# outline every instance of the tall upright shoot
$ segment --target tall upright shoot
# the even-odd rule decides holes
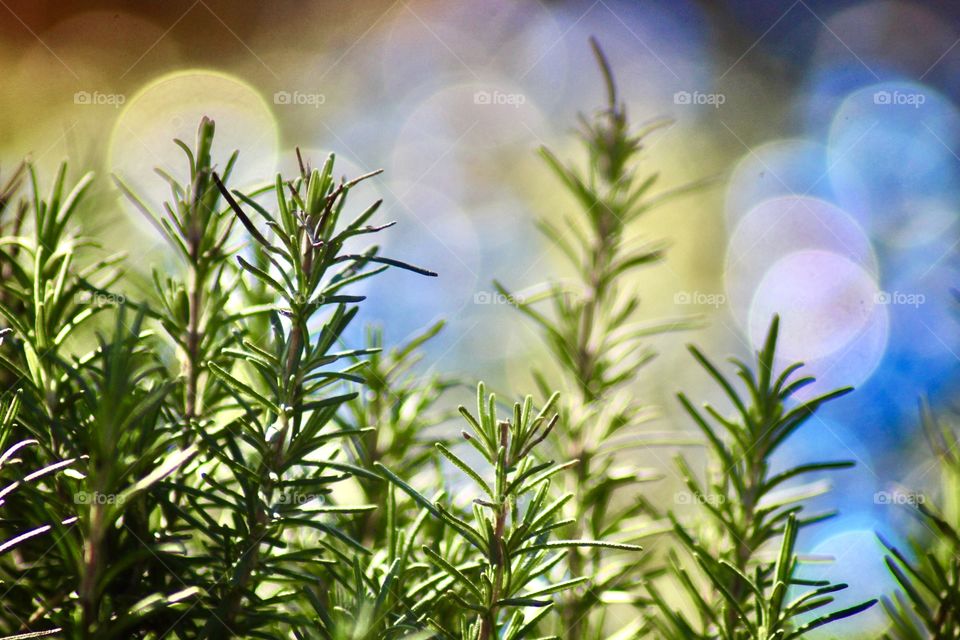
[[[675,320],[652,323],[639,322],[640,297],[628,279],[635,271],[662,260],[664,247],[659,243],[634,240],[630,232],[648,211],[697,185],[655,192],[659,174],[641,175],[637,166],[648,135],[670,123],[662,119],[636,129],[619,95],[608,60],[595,40],[590,41],[606,86],[606,105],[591,117],[581,116],[580,138],[587,152],[587,165],[581,169],[564,164],[549,149],[541,148],[541,156],[578,205],[577,215],[537,221],[541,231],[571,264],[578,283],[572,287],[554,281],[545,296],[553,306],[549,311],[540,310],[537,298],[522,300],[497,286],[539,328],[562,380],[548,383],[546,373],[536,372],[543,393],[548,388],[564,388],[566,399],[561,410],[562,419],[551,442],[564,458],[580,460],[568,475],[568,489],[574,496],[566,513],[576,522],[577,537],[610,535],[626,541],[646,534],[644,499],[620,500],[624,496],[637,494],[637,484],[656,476],[638,467],[615,472],[611,444],[650,418],[649,408],[636,400],[630,387],[641,369],[654,355],[646,338],[684,326]],[[595,638],[604,633],[604,597],[615,590],[640,600],[635,584],[642,567],[633,563],[609,568],[600,579],[571,595],[563,605],[564,629],[574,638]],[[597,576],[601,566],[614,561],[600,549],[570,549],[570,572],[573,577]]]

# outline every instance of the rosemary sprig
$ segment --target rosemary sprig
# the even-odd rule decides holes
[[[829,605],[833,599],[827,595],[845,589],[847,585],[801,579],[797,574],[800,562],[795,550],[797,530],[831,517],[833,513],[802,516],[805,501],[826,491],[816,482],[782,491],[794,480],[814,473],[852,467],[853,461],[816,461],[770,475],[769,457],[826,403],[848,394],[853,388],[842,388],[791,405],[792,396],[815,381],[812,377],[794,377],[803,365],[796,363],[778,372],[775,368],[780,319],[773,317],[764,345],[753,367],[735,358],[731,359],[748,394],[746,400],[712,362],[696,347],[689,347],[694,358],[723,391],[736,413],[728,418],[708,403],[698,410],[682,392],[677,397],[706,439],[711,465],[707,483],[702,483],[683,457],[677,457],[678,467],[700,510],[694,523],[670,514],[677,538],[694,560],[698,576],[675,553],[670,555],[674,579],[693,605],[688,612],[676,611],[652,581],[647,587],[662,613],[650,621],[657,637],[679,640],[685,638],[780,640],[799,637],[812,629],[856,614],[876,604],[875,599],[798,624],[797,616]],[[785,600],[789,587],[811,588],[791,601]],[[760,554],[776,543],[780,548],[774,560],[764,559]]]
[[[637,129],[628,116],[625,104],[621,101],[609,62],[595,39],[590,41],[606,87],[606,105],[591,117],[581,116],[580,138],[587,152],[587,164],[582,170],[565,164],[546,148],[539,150],[548,167],[577,203],[577,215],[562,218],[562,225],[549,218],[537,222],[544,235],[570,262],[580,282],[574,287],[556,282],[549,286],[550,311],[540,310],[541,300],[525,301],[497,283],[498,290],[536,325],[549,349],[554,364],[562,373],[562,383],[550,384],[543,372],[535,374],[543,393],[554,386],[568,391],[561,422],[551,442],[562,457],[579,461],[567,476],[568,489],[574,496],[565,513],[574,521],[577,535],[608,535],[620,539],[638,539],[666,528],[655,525],[656,511],[642,496],[638,485],[660,476],[657,472],[633,466],[609,453],[612,440],[630,434],[653,415],[649,407],[636,399],[632,386],[641,368],[655,356],[648,338],[689,327],[689,320],[667,319],[652,323],[639,320],[640,297],[630,277],[638,270],[661,261],[665,246],[631,239],[637,222],[655,207],[698,186],[657,192],[658,174],[641,175],[637,167],[648,136],[671,123],[662,119]],[[637,586],[650,569],[645,561],[619,565],[601,549],[571,548],[568,559],[570,575],[585,579],[586,586],[569,593],[562,606],[563,623],[557,630],[579,638],[602,637],[605,627],[607,595],[615,592],[639,605],[645,601]],[[622,472],[613,472],[614,464],[630,467]]]

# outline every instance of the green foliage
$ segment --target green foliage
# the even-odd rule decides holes
[[[563,164],[548,148],[539,150],[547,165],[579,207],[575,215],[537,221],[540,228],[553,247],[570,262],[578,284],[550,283],[545,294],[523,299],[496,285],[537,327],[549,349],[553,366],[560,371],[555,382],[549,373],[534,372],[544,396],[553,388],[567,389],[560,425],[551,443],[561,457],[580,461],[569,473],[568,486],[575,497],[565,509],[579,535],[610,536],[623,541],[635,541],[663,531],[656,512],[639,491],[637,485],[660,477],[660,473],[634,465],[614,452],[663,444],[636,431],[654,415],[650,407],[637,400],[633,385],[641,368],[655,356],[648,338],[688,327],[690,321],[673,319],[650,322],[639,319],[640,296],[633,277],[636,271],[662,260],[664,244],[635,238],[636,223],[656,207],[700,186],[696,184],[657,192],[658,173],[642,176],[637,169],[648,137],[671,122],[661,119],[636,130],[620,100],[609,63],[596,41],[591,42],[607,91],[607,104],[590,118],[581,115],[580,137],[588,156],[584,170]],[[562,628],[574,638],[603,638],[608,602],[644,603],[639,584],[656,569],[643,560],[619,564],[600,549],[571,549],[569,561],[572,576],[589,578],[588,587],[576,590],[564,602]]]
[[[615,451],[652,444],[635,431],[651,412],[635,399],[636,371],[653,356],[646,339],[683,323],[641,324],[632,274],[662,257],[662,247],[634,242],[633,225],[654,206],[689,188],[653,193],[657,175],[640,178],[636,168],[646,135],[663,123],[635,132],[617,93],[607,61],[594,44],[607,86],[608,106],[582,124],[588,167],[572,170],[544,149],[544,158],[580,206],[579,216],[541,224],[549,239],[571,260],[581,283],[574,291],[551,285],[548,312],[532,299],[517,305],[541,327],[554,361],[535,375],[543,402],[528,395],[505,412],[480,383],[476,411],[446,411],[451,378],[419,372],[423,346],[441,330],[440,322],[392,349],[370,328],[365,345],[350,345],[348,330],[364,300],[355,285],[392,267],[429,277],[433,272],[381,254],[379,247],[354,248],[392,226],[375,222],[379,201],[346,219],[347,198],[376,174],[336,179],[333,155],[314,169],[299,156],[296,176],[275,176],[250,193],[230,188],[236,151],[220,166],[214,156],[214,122],[202,119],[194,147],[177,140],[187,162],[181,178],[157,172],[171,187],[168,203],[144,202],[118,179],[117,188],[152,224],[180,266],[153,269],[150,292],[132,297],[123,255],[109,255],[77,229],[93,177],[71,183],[64,165],[44,191],[34,166],[17,169],[0,188],[0,401],[0,636],[21,637],[177,639],[278,638],[345,640],[503,640],[610,637],[610,603],[625,602],[634,620],[615,637],[787,639],[867,607],[873,602],[800,623],[796,616],[828,605],[839,586],[799,578],[796,531],[821,517],[800,518],[802,493],[777,500],[773,490],[806,473],[848,466],[847,462],[813,463],[770,477],[768,456],[824,403],[844,390],[790,407],[791,397],[810,379],[789,380],[796,366],[773,378],[776,323],[754,371],[737,363],[750,398],[745,400],[696,349],[696,357],[727,393],[739,415],[728,420],[708,406],[715,427],[683,397],[682,401],[707,437],[718,474],[702,487],[685,463],[680,464],[692,492],[723,496],[719,506],[706,505],[698,526],[661,513],[636,488],[659,473],[615,462]],[[654,533],[692,553],[695,563],[670,553],[674,576],[693,602],[688,615],[675,610],[660,591],[662,569],[633,543]],[[446,429],[448,416],[465,424],[458,438]],[[757,552],[773,544],[780,555],[768,563]],[[807,592],[790,602],[787,591],[801,588]],[[892,549],[891,566],[908,561]]]
[[[210,362],[211,372],[226,385],[240,414],[216,434],[205,433],[215,466],[202,474],[216,491],[213,496],[203,496],[197,506],[202,509],[224,508],[233,512],[230,519],[235,526],[226,532],[220,524],[198,522],[208,553],[220,560],[226,580],[214,573],[206,590],[211,598],[206,634],[215,638],[244,633],[284,615],[277,611],[289,596],[283,588],[270,598],[250,597],[259,582],[285,583],[320,560],[315,554],[275,552],[283,532],[304,528],[319,532],[315,543],[327,547],[332,540],[362,555],[370,552],[335,524],[337,516],[372,511],[376,505],[337,504],[332,486],[354,476],[372,475],[339,457],[339,449],[328,446],[357,435],[357,430],[339,428],[333,418],[343,403],[356,397],[356,392],[340,393],[331,390],[343,381],[362,382],[351,359],[364,351],[335,351],[362,298],[344,293],[347,287],[392,265],[427,275],[436,274],[378,255],[376,246],[362,254],[344,253],[343,244],[354,236],[376,232],[381,228],[364,226],[380,205],[376,202],[350,224],[339,225],[349,191],[368,175],[348,182],[334,180],[332,155],[319,170],[301,166],[301,176],[289,183],[276,179],[277,213],[272,213],[241,192],[234,194],[265,218],[272,241],[254,224],[215,174],[213,178],[236,215],[276,269],[276,276],[237,255],[241,268],[276,294],[280,304],[270,312],[271,336],[263,347],[250,339],[242,339],[240,348],[225,351],[235,361],[229,368]],[[319,329],[307,326],[319,318]]]
[[[444,535],[443,523],[430,518],[431,512],[414,504],[411,509],[399,503],[394,484],[381,480],[381,475],[355,478],[364,502],[380,508],[355,515],[352,536],[373,552],[348,562],[325,565],[329,579],[305,591],[311,621],[298,636],[343,639],[433,638],[426,615],[445,615],[442,600],[443,576],[429,573],[430,567],[420,553],[418,541]],[[365,361],[355,355],[354,359],[363,365],[357,372],[365,379],[365,390],[342,405],[343,410],[334,417],[340,428],[353,434],[343,441],[359,466],[376,473],[378,465],[385,465],[404,478],[411,478],[424,470],[431,473],[439,470],[436,452],[425,436],[444,419],[444,413],[436,410],[437,403],[453,383],[437,375],[419,376],[411,371],[422,358],[418,349],[440,331],[444,323],[437,323],[392,350],[382,351],[382,331],[371,327],[368,331]]]
[[[729,418],[708,403],[699,411],[682,392],[678,398],[706,439],[711,465],[706,482],[701,482],[682,456],[676,460],[687,487],[702,508],[697,525],[671,515],[675,534],[695,563],[691,568],[675,553],[670,554],[673,575],[692,606],[683,611],[674,607],[653,583],[648,588],[662,615],[652,618],[657,637],[683,639],[786,640],[833,621],[851,616],[877,603],[875,599],[799,623],[798,616],[831,605],[832,595],[848,585],[803,579],[798,573],[800,561],[795,551],[797,531],[833,515],[829,513],[802,516],[805,501],[827,490],[819,481],[793,487],[790,482],[812,473],[852,467],[851,461],[816,461],[771,474],[769,459],[785,440],[803,426],[825,403],[851,392],[851,388],[838,389],[805,401],[792,401],[794,395],[814,382],[812,377],[794,377],[803,364],[792,364],[778,373],[774,370],[780,319],[774,317],[762,350],[757,353],[755,367],[732,357],[737,376],[748,393],[745,399],[713,363],[695,347],[689,347],[693,356],[720,388],[736,412]],[[764,558],[774,544],[780,548],[772,558]],[[799,596],[789,593],[807,587]]]
[[[13,579],[5,600],[12,617],[4,616],[4,627],[12,631],[33,623],[41,629],[62,628],[64,637],[79,637],[81,628],[93,631],[110,619],[111,631],[99,631],[103,637],[119,636],[130,619],[149,614],[136,592],[122,588],[131,568],[142,569],[153,561],[143,559],[156,539],[145,534],[138,517],[152,506],[143,492],[179,462],[178,456],[165,450],[167,432],[159,417],[166,384],[154,376],[158,368],[143,347],[139,317],[129,330],[118,311],[111,338],[99,338],[91,350],[78,353],[74,350],[96,315],[109,308],[94,292],[111,285],[120,275],[113,267],[120,256],[90,260],[80,267],[81,256],[96,250],[96,243],[76,237],[69,227],[92,180],[88,174],[68,191],[65,165],[59,170],[47,199],[42,198],[38,176],[32,167],[27,168],[33,197],[22,200],[10,229],[18,234],[3,237],[1,260],[11,277],[4,281],[0,313],[8,324],[0,363],[22,403],[10,436],[37,444],[20,452],[26,466],[47,469],[61,463],[69,466],[31,493],[18,492],[6,498],[6,507],[27,523],[50,528],[51,541],[40,535],[17,547],[17,558],[3,558],[5,574],[18,577],[27,567],[32,580]],[[126,559],[107,569],[103,551],[108,548]],[[116,603],[124,616],[115,616],[109,608]],[[167,594],[161,588],[155,595],[157,602]]]
[[[232,252],[228,245],[236,219],[229,207],[222,207],[220,191],[214,178],[211,150],[215,129],[214,123],[205,117],[199,127],[195,152],[180,140],[175,142],[184,151],[188,164],[189,181],[185,186],[161,170],[156,170],[170,186],[171,201],[163,204],[163,216],[158,216],[118,178],[114,178],[117,186],[160,234],[185,265],[186,273],[179,277],[154,268],[152,275],[156,298],[153,302],[159,310],[156,316],[176,348],[181,362],[180,394],[184,420],[189,421],[204,415],[204,408],[216,406],[223,398],[224,388],[208,378],[209,363],[224,364],[224,350],[234,344],[235,335],[231,330],[238,318],[222,312],[238,282],[233,276],[229,259]],[[223,180],[227,179],[237,158],[234,151],[223,171]]]
[[[151,525],[150,517],[157,507],[157,496],[148,490],[195,455],[195,448],[176,449],[177,434],[161,417],[164,402],[173,385],[163,379],[162,366],[155,358],[141,331],[143,315],[139,314],[127,327],[125,310],[118,310],[111,339],[100,338],[100,346],[83,368],[73,372],[78,392],[75,403],[71,403],[68,421],[79,427],[70,442],[84,462],[78,466],[84,477],[64,483],[71,488],[77,507],[77,521],[59,541],[76,561],[70,579],[78,585],[78,614],[65,610],[52,617],[72,637],[84,637],[87,632],[103,637],[124,637],[125,632],[145,617],[182,600],[197,590],[193,588],[165,592],[165,580],[155,585],[157,591],[141,598],[135,590],[124,594],[120,586],[164,556],[163,539]],[[114,619],[117,609],[126,614]],[[113,557],[124,558],[120,563],[112,562]]]
[[[411,371],[423,358],[418,349],[442,330],[444,323],[439,321],[400,346],[384,352],[382,330],[373,327],[367,328],[366,360],[355,356],[355,361],[363,367],[357,371],[365,380],[365,389],[354,398],[345,403],[343,411],[333,417],[341,427],[354,433],[349,440],[352,455],[364,468],[371,469],[377,462],[393,469],[400,477],[411,478],[419,471],[432,465],[436,458],[434,449],[425,435],[446,418],[446,414],[437,410],[437,404],[454,383],[438,375],[421,376]],[[381,512],[370,511],[357,521],[357,538],[372,548],[382,547],[390,533],[378,521]],[[391,485],[360,477],[359,482],[367,504],[386,505]]]
[[[0,409],[0,486],[0,503],[4,507],[0,515],[0,520],[5,531],[10,530],[12,536],[4,540],[0,546],[0,556],[4,561],[0,566],[0,580],[9,585],[6,589],[5,602],[20,602],[31,596],[18,583],[16,573],[9,570],[11,555],[14,567],[19,557],[19,545],[36,538],[48,536],[57,524],[55,521],[42,524],[29,516],[35,514],[22,512],[18,515],[10,510],[9,505],[16,502],[15,498],[22,494],[30,501],[37,503],[43,502],[49,489],[50,478],[68,468],[77,461],[70,459],[52,463],[40,469],[26,468],[23,453],[40,444],[34,439],[26,439],[10,442],[16,438],[14,421],[19,410],[20,398],[18,393]],[[10,619],[18,616],[5,605],[5,613],[0,617],[4,630],[9,631],[13,626]],[[61,629],[48,627],[46,631],[40,632],[37,637],[59,633]]]
[[[881,541],[889,553],[885,562],[901,589],[891,597],[884,597],[883,605],[892,625],[883,638],[891,640],[944,640],[960,638],[960,514],[956,489],[960,480],[960,459],[956,450],[958,443],[956,425],[950,420],[939,418],[924,403],[921,407],[921,420],[940,470],[941,503],[939,507],[919,497],[912,508],[923,525],[921,537],[912,541],[911,548],[907,553],[881,537]]]
[[[427,499],[385,466],[379,465],[383,474],[453,532],[457,540],[438,550],[426,545],[421,548],[428,561],[448,576],[449,587],[442,594],[457,603],[463,612],[456,627],[431,617],[430,622],[447,637],[468,640],[517,640],[536,637],[536,623],[551,610],[553,596],[582,584],[587,578],[577,577],[557,582],[545,579],[549,571],[563,561],[567,549],[601,548],[618,551],[640,551],[638,546],[596,540],[555,538],[555,534],[575,523],[560,516],[561,509],[572,497],[569,493],[550,500],[550,480],[577,462],[558,463],[536,457],[536,448],[549,436],[560,418],[554,411],[558,396],[554,394],[536,414],[530,395],[513,406],[512,419],[498,420],[495,395],[487,395],[481,382],[477,394],[477,416],[461,406],[460,411],[469,428],[460,434],[490,470],[486,472],[442,443],[435,444],[438,451],[467,478],[475,494],[471,510],[459,514],[455,505]]]
[[[182,275],[154,272],[155,300],[129,303],[138,310],[133,320],[110,288],[120,277],[116,256],[77,267],[82,251],[94,244],[74,237],[70,224],[91,181],[89,175],[67,192],[65,166],[44,200],[34,170],[28,169],[34,197],[14,209],[13,235],[4,236],[2,263],[7,272],[0,311],[9,326],[1,364],[17,386],[22,404],[15,436],[33,436],[39,452],[23,462],[46,471],[70,465],[70,474],[58,474],[42,500],[18,491],[7,498],[26,523],[45,523],[33,531],[53,530],[53,548],[24,535],[21,556],[4,564],[4,574],[14,576],[9,601],[16,612],[3,626],[11,632],[57,627],[65,637],[228,637],[270,634],[308,624],[300,602],[310,584],[323,585],[331,576],[310,574],[334,558],[354,564],[371,553],[348,532],[374,505],[341,501],[333,487],[360,478],[383,485],[359,454],[348,460],[339,444],[367,435],[372,426],[345,426],[346,402],[355,401],[364,357],[377,349],[340,349],[341,338],[363,297],[347,294],[346,288],[391,266],[435,275],[380,254],[376,246],[357,254],[343,250],[345,241],[386,229],[367,224],[381,203],[374,203],[354,221],[340,221],[349,191],[368,175],[352,181],[334,180],[332,155],[319,170],[304,167],[292,181],[278,176],[269,190],[277,197],[274,211],[224,185],[237,154],[218,176],[211,155],[214,124],[204,119],[193,151],[180,141],[188,162],[187,187],[168,175],[172,198],[159,217],[118,181],[120,188],[148,218],[186,265]],[[417,340],[404,351],[372,363],[380,395],[402,392],[408,404],[393,425],[398,438],[409,438],[426,423],[426,409],[447,385],[435,380],[422,386],[397,379],[413,362]],[[73,351],[88,341],[93,317],[111,309],[114,331],[87,351]],[[253,237],[252,261],[237,253],[239,229]],[[155,322],[178,357],[171,362],[158,338],[143,326]],[[3,195],[5,207],[20,182],[17,174]],[[261,229],[244,211],[241,201],[266,222]],[[242,305],[256,295],[268,304]],[[27,582],[22,566],[40,583]],[[266,323],[267,335],[253,330]]]

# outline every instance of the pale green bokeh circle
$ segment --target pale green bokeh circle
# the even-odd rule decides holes
[[[185,154],[172,142],[177,137],[193,148],[198,126],[203,116],[211,118],[217,123],[212,155],[215,165],[222,170],[232,152],[239,148],[240,153],[229,184],[236,188],[246,188],[273,178],[277,169],[279,142],[278,124],[270,107],[258,91],[238,78],[211,70],[194,69],[175,72],[154,79],[127,100],[111,132],[107,160],[109,172],[118,176],[156,212],[162,211],[162,202],[170,199],[170,186],[153,170],[159,167],[183,183],[189,182],[189,170]],[[140,216],[126,203],[125,208],[139,220]]]

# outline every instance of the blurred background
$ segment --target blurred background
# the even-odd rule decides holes
[[[355,207],[384,197],[384,218],[400,222],[388,235],[388,253],[441,272],[434,282],[393,271],[370,286],[361,319],[385,324],[388,345],[445,316],[450,325],[430,346],[425,366],[519,392],[531,389],[529,368],[543,352],[531,327],[491,291],[494,278],[518,290],[565,274],[532,222],[574,210],[534,152],[542,144],[568,159],[581,154],[571,133],[577,113],[602,106],[605,94],[586,40],[595,34],[609,55],[630,115],[638,123],[668,115],[674,122],[649,139],[645,171],[658,174],[662,189],[713,176],[715,184],[651,213],[638,233],[670,241],[668,259],[637,277],[646,317],[698,315],[701,328],[658,341],[659,358],[646,369],[636,393],[662,408],[661,429],[693,430],[672,399],[677,390],[716,401],[715,392],[682,345],[694,341],[716,356],[749,354],[761,340],[772,312],[783,315],[783,356],[805,361],[819,380],[814,392],[849,384],[859,389],[815,418],[783,451],[777,464],[827,458],[856,460],[823,504],[838,504],[841,515],[804,533],[804,549],[836,560],[818,570],[853,584],[849,602],[890,586],[874,532],[901,541],[916,526],[899,503],[936,485],[936,472],[918,426],[917,401],[924,396],[944,408],[956,397],[960,337],[957,252],[960,193],[960,9],[952,2],[768,0],[566,2],[490,0],[468,3],[415,0],[240,3],[211,0],[100,1],[0,0],[0,173],[29,155],[48,177],[62,159],[100,174],[98,206],[87,212],[88,231],[109,249],[129,251],[131,268],[147,274],[152,264],[175,264],[151,229],[122,201],[107,176],[117,174],[157,207],[167,193],[153,166],[179,176],[186,169],[173,137],[192,141],[201,115],[216,119],[218,158],[241,149],[234,187],[243,188],[295,164],[295,145],[318,165],[329,151],[338,154],[338,173],[352,175],[383,167],[386,174],[357,192]],[[657,492],[668,501],[678,487],[667,450],[637,454],[668,473]]]

